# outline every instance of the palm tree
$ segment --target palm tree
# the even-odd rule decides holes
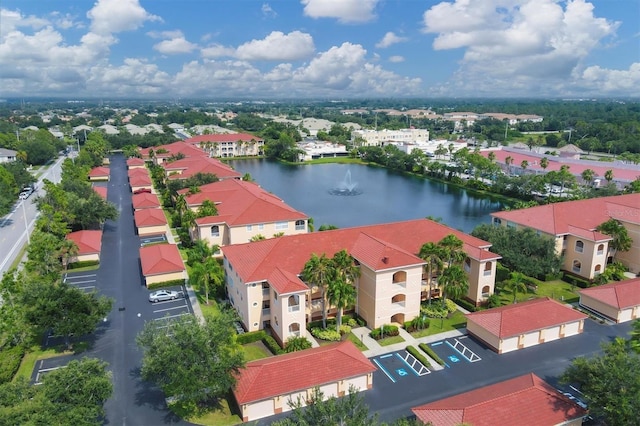
[[[426,262],[428,290],[428,303],[431,304],[432,277],[434,270],[438,270],[442,268],[443,264],[443,260],[444,250],[436,244],[432,242],[429,242],[422,245],[419,253],[419,257]]]
[[[597,226],[596,230],[604,234],[611,236],[613,239],[609,244],[612,251],[612,259],[614,259],[618,251],[627,251],[631,249],[633,242],[632,238],[629,237],[627,229],[623,226],[621,222],[613,218]]]
[[[582,179],[585,184],[585,186],[589,186],[592,182],[594,178],[595,174],[595,171],[591,169],[585,169],[581,174]]]
[[[187,252],[187,264],[191,267],[197,263],[203,263],[219,250],[219,245],[214,245],[210,246],[206,240],[197,239],[194,244]]]
[[[211,287],[220,288],[223,282],[223,272],[218,262],[213,258],[209,257],[204,263],[195,263],[191,269],[191,281],[197,288],[204,289],[205,297],[205,303],[209,305],[209,295]]]
[[[442,259],[447,261],[447,266],[450,267],[454,264],[458,264],[464,261],[466,255],[463,251],[463,241],[458,238],[453,234],[449,234],[440,240],[437,244],[443,251],[442,253],[443,257]]]
[[[333,262],[323,254],[319,256],[313,253],[310,258],[305,264],[301,276],[304,281],[318,287],[321,292],[322,314],[323,328],[326,328],[327,312],[326,306],[327,300],[326,290],[329,282],[333,274]]]
[[[608,183],[611,183],[614,177],[613,172],[613,170],[609,169],[611,170],[607,170],[604,175],[605,181],[606,179]]]
[[[492,162],[494,162],[496,158],[496,155],[494,151],[490,151],[488,155],[488,159]]]
[[[523,160],[521,163],[521,167],[523,171],[523,175],[527,167],[528,167],[529,163],[527,160]]]
[[[516,303],[517,295],[518,292],[526,293],[527,289],[525,281],[524,282],[525,275],[519,272],[510,272],[510,279],[506,281],[505,286],[507,290],[512,292],[513,296],[513,300],[512,303]]]
[[[458,265],[452,265],[444,270],[439,279],[439,283],[442,285],[443,291],[443,303],[445,303],[447,296],[453,299],[459,299],[465,296],[468,292],[469,286],[467,275],[463,269]]]
[[[511,164],[513,163],[513,159],[511,156],[507,156],[505,159],[505,163],[507,166],[509,175],[511,175]]]
[[[73,240],[65,239],[60,242],[61,245],[58,251],[60,258],[62,263],[63,269],[66,272],[71,261],[78,256],[79,250],[77,245]]]
[[[540,161],[540,167],[544,170],[542,171],[546,172],[546,168],[548,167],[549,163],[549,161],[547,157],[543,157]]]
[[[339,333],[342,323],[342,317],[344,308],[346,308],[356,303],[356,290],[353,285],[338,278],[329,283],[327,290],[327,296],[329,303],[337,308],[336,329]]]

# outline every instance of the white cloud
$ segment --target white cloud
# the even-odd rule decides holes
[[[581,74],[582,82],[591,90],[602,93],[602,92],[625,96],[640,96],[640,62],[632,63],[628,70],[617,70],[605,69],[598,66],[592,66],[585,69]]]
[[[231,57],[235,56],[235,48],[231,47],[227,47],[219,44],[213,44],[209,46],[201,49],[201,55],[203,58],[212,59],[223,57]]]
[[[304,8],[304,15],[313,18],[335,18],[342,23],[361,23],[368,22],[376,18],[375,8],[379,0],[300,0]]]
[[[87,84],[89,87],[99,87],[102,93],[110,93],[114,96],[131,96],[131,94],[151,95],[152,94],[166,94],[167,87],[170,85],[171,77],[166,73],[160,70],[156,65],[139,59],[131,58],[126,58],[122,66],[114,66],[110,65],[103,67],[101,66],[91,67]]]
[[[308,34],[297,31],[286,34],[275,30],[262,40],[253,40],[242,45],[237,48],[235,55],[238,59],[248,60],[286,61],[303,59],[312,55],[315,49],[312,37]]]
[[[19,11],[0,8],[0,40],[8,34],[20,28],[28,28],[33,30],[37,30],[50,25],[50,22],[46,19],[33,16],[23,16]]]
[[[387,32],[384,36],[381,41],[378,42],[375,46],[375,47],[380,48],[386,48],[394,44],[404,42],[408,40],[408,38],[399,36],[392,32]]]
[[[165,39],[153,46],[153,49],[161,53],[166,55],[183,54],[192,52],[199,47],[195,44],[187,41],[181,30],[172,30],[170,31],[160,31],[162,32],[154,31],[148,32],[147,35],[156,39]]]
[[[400,63],[405,61],[405,59],[403,56],[395,55],[390,57],[389,58],[389,62],[396,63]]]
[[[138,28],[146,21],[160,21],[160,18],[149,13],[140,5],[138,0],[98,0],[92,9],[87,12],[87,17],[92,20],[91,27],[91,31],[100,34],[110,34],[134,30]]]
[[[274,18],[278,16],[278,15],[271,7],[268,3],[263,3],[261,7],[261,11],[264,17],[269,18]]]
[[[557,94],[558,87],[568,86],[567,82],[590,52],[601,46],[602,40],[614,34],[619,24],[594,16],[592,4],[582,0],[569,0],[564,7],[555,0],[456,0],[437,4],[425,12],[423,18],[424,32],[436,34],[433,44],[435,50],[465,49],[460,68],[447,88],[478,95],[493,94],[498,86],[503,93],[511,91],[542,95],[541,90],[546,90]]]

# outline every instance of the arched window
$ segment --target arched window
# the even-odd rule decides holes
[[[594,274],[597,275],[601,274],[602,270],[601,270],[602,268],[600,264],[597,264],[594,269]]]
[[[482,288],[482,297],[488,297],[490,294],[490,286],[487,285]]]
[[[486,262],[484,268],[484,275],[486,276],[491,275],[492,271],[492,262]]]
[[[402,305],[403,307],[406,300],[406,295],[402,294],[398,294],[398,295],[392,297],[391,301],[392,303],[396,303]]]
[[[469,272],[471,269],[471,259],[468,257],[467,257],[464,262],[464,268],[465,272]]]
[[[218,225],[213,225],[211,228],[211,236],[215,237],[219,237],[220,236],[219,227]]]
[[[305,221],[303,220],[297,220],[295,223],[295,230],[304,230],[305,228]]]
[[[579,273],[581,270],[581,262],[577,260],[575,260],[574,259],[572,268],[573,272]]]
[[[599,244],[597,248],[597,255],[602,255],[604,252],[604,244]]]
[[[288,308],[289,312],[293,312],[298,311],[300,310],[299,297],[298,295],[290,295],[288,299]]]
[[[575,251],[581,253],[584,251],[584,244],[581,240],[577,240],[575,244]]]
[[[289,327],[289,333],[290,335],[299,336],[300,334],[300,324],[298,323],[292,323]]]
[[[395,273],[394,273],[392,278],[392,282],[395,284],[401,283],[405,283],[407,278],[406,279],[407,275],[405,271],[399,271]]]

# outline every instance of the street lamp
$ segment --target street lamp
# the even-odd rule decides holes
[[[24,220],[25,224],[25,230],[27,238],[27,244],[30,244],[30,237],[29,232],[27,219],[26,214],[26,206],[25,208],[26,199],[22,201],[23,213]]]

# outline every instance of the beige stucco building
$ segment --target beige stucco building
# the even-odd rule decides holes
[[[417,220],[288,236],[273,239],[223,247],[227,294],[248,331],[271,328],[275,336],[282,344],[291,336],[306,336],[306,323],[322,317],[321,291],[299,278],[304,266],[313,254],[329,257],[344,249],[353,257],[360,271],[360,277],[356,280],[357,300],[352,309],[366,321],[369,327],[375,328],[384,324],[401,323],[411,320],[420,313],[420,301],[425,299],[428,286],[424,272],[425,262],[416,255],[424,243],[439,241],[450,233],[464,241],[464,250],[467,255],[469,290],[467,297],[475,303],[480,303],[493,293],[495,278],[495,263],[501,257],[489,251],[490,244],[432,221],[423,219]],[[329,313],[334,314],[336,309],[330,308]]]
[[[142,272],[147,287],[153,284],[179,280],[185,280],[187,277],[187,273],[179,251],[175,244],[158,244],[141,247],[139,252]]]
[[[636,320],[640,318],[640,278],[635,278],[617,282],[613,282],[608,284],[580,290],[580,304],[581,306],[608,318],[618,323]]]

